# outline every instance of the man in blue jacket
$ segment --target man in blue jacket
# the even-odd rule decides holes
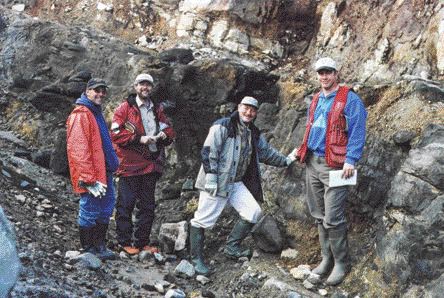
[[[239,213],[240,218],[228,237],[224,251],[225,255],[231,258],[251,257],[251,250],[243,250],[240,245],[242,241],[250,232],[254,224],[260,219],[262,212],[259,204],[263,199],[260,177],[259,162],[279,167],[285,167],[291,164],[295,158],[285,156],[269,145],[264,137],[253,123],[257,115],[258,101],[252,97],[244,97],[238,106],[238,110],[229,117],[217,120],[211,127],[201,152],[202,164],[196,183],[196,187],[201,190],[198,208],[191,222],[190,232],[191,258],[197,272],[205,275],[209,273],[209,269],[205,264],[203,258],[204,230],[213,226],[228,202]]]
[[[329,187],[329,171],[336,170],[342,170],[342,178],[349,178],[354,175],[355,165],[362,155],[365,142],[367,112],[359,96],[346,86],[340,86],[338,69],[335,61],[328,57],[318,59],[315,68],[322,90],[314,96],[309,109],[306,128],[302,145],[297,150],[296,157],[307,164],[306,177],[307,199],[309,210],[318,225],[319,237],[321,247],[322,261],[312,272],[322,276],[330,273],[326,282],[329,286],[341,283],[345,277],[348,265],[347,223],[345,213],[345,208],[348,186]]]

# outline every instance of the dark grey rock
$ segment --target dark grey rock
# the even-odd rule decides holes
[[[216,296],[214,293],[207,289],[203,289],[201,293],[202,297],[213,298],[217,297]]]
[[[396,132],[393,136],[393,140],[396,144],[401,145],[405,145],[410,143],[412,139],[416,137],[416,132],[412,131],[404,130],[403,130]]]
[[[67,153],[66,140],[66,130],[64,129],[56,131],[54,141],[55,146],[50,159],[50,168],[57,174],[67,174],[69,170],[68,165]]]
[[[284,240],[282,236],[281,231],[279,230],[277,221],[271,215],[267,214],[268,215],[263,216],[258,223],[256,223],[252,230],[252,234],[257,246],[261,249],[266,252],[271,252],[276,253],[281,251],[284,244]]]
[[[194,60],[193,54],[192,50],[188,49],[174,48],[161,52],[159,55],[159,59],[160,57],[161,61],[168,62],[176,62],[182,64],[187,64],[192,61]]]
[[[50,164],[51,157],[52,153],[52,150],[44,149],[43,150],[39,150],[31,154],[31,160],[35,163],[43,167],[48,168],[49,168]]]

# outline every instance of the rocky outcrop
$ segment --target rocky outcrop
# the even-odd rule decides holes
[[[287,155],[301,140],[305,125],[307,105],[317,87],[311,65],[319,56],[330,55],[338,60],[342,77],[362,98],[368,110],[368,134],[364,155],[358,166],[358,185],[352,188],[348,202],[348,215],[353,268],[342,286],[351,293],[363,296],[385,296],[384,289],[391,289],[387,295],[411,297],[437,295],[442,288],[443,270],[442,246],[443,172],[444,97],[442,43],[443,4],[431,1],[209,1],[186,1],[156,0],[117,9],[86,9],[84,14],[77,14],[81,7],[74,5],[66,12],[56,2],[52,16],[76,16],[73,21],[90,21],[94,24],[117,35],[130,30],[132,25],[152,40],[157,52],[126,43],[109,34],[81,26],[75,27],[45,22],[2,9],[0,15],[0,39],[2,130],[13,131],[26,141],[25,145],[5,131],[0,138],[1,146],[17,145],[20,156],[2,155],[2,168],[19,187],[22,181],[49,192],[63,187],[62,183],[48,183],[38,172],[27,159],[38,161],[36,152],[51,152],[49,166],[58,173],[66,171],[64,120],[91,75],[104,77],[111,85],[111,95],[105,111],[109,121],[113,109],[131,89],[132,78],[142,70],[153,74],[156,84],[154,98],[163,102],[177,132],[177,141],[168,150],[168,170],[159,184],[156,230],[163,223],[177,223],[190,218],[192,211],[187,209],[199,195],[184,185],[195,177],[200,164],[199,151],[212,121],[231,112],[244,95],[254,95],[261,103],[256,123],[275,147]],[[315,264],[320,257],[312,222],[305,205],[305,168],[295,163],[289,170],[262,166],[265,198],[264,210],[276,219],[287,244],[298,250],[298,264]],[[242,289],[247,294],[250,279],[258,286],[260,279],[246,275]],[[51,14],[45,7],[51,3],[43,1],[41,16]],[[225,226],[213,233],[218,236],[229,232]],[[232,215],[227,211],[222,220],[229,224]],[[125,16],[126,8],[132,12],[131,23]],[[173,252],[171,238],[163,244]],[[278,251],[285,243],[278,241]],[[271,279],[274,286],[282,284]],[[173,44],[181,47],[167,48]]]

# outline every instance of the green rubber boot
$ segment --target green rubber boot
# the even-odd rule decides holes
[[[347,231],[347,227],[345,224],[338,227],[329,230],[329,237],[331,250],[333,254],[334,260],[334,265],[333,269],[328,278],[326,282],[327,285],[336,285],[341,283],[344,279],[347,273],[348,269],[348,248]]]
[[[201,275],[210,275],[210,269],[206,265],[203,258],[203,250],[205,237],[204,234],[204,229],[190,225],[190,250],[191,260],[194,266],[197,273]]]
[[[248,236],[254,224],[242,219],[240,219],[235,225],[227,239],[227,241],[224,250],[224,254],[228,257],[232,259],[238,259],[241,257],[246,257],[250,259],[252,255],[251,249],[243,249],[240,245],[243,240]]]
[[[323,224],[318,224],[319,241],[320,243],[322,259],[321,263],[315,268],[312,271],[312,273],[317,274],[321,276],[323,276],[330,272],[334,264],[333,257],[332,253],[330,249],[330,243],[328,235],[328,231],[324,228]]]

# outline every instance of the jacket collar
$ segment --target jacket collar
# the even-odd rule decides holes
[[[240,124],[239,112],[237,110],[230,115],[230,123],[229,136],[234,137],[236,133],[238,124]],[[260,132],[258,128],[255,126],[253,122],[252,122],[248,124],[248,128],[252,131],[253,136],[259,136]]]

